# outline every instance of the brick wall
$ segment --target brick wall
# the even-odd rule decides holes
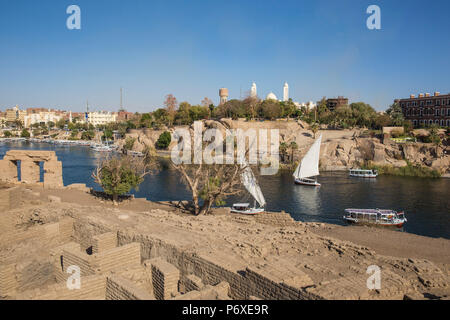
[[[106,288],[106,300],[154,300],[154,297],[148,292],[138,287],[132,282],[119,276],[114,275],[107,277]]]
[[[18,187],[6,189],[0,189],[0,233],[2,234],[13,230],[15,226],[14,216],[8,212],[11,209],[19,204],[20,195],[20,191]]]
[[[112,271],[118,269],[123,269],[141,266],[141,262],[140,243],[133,243],[122,246],[118,247],[93,255],[95,260],[97,269],[102,273]]]
[[[0,265],[0,298],[4,298],[13,293],[16,289],[18,285],[15,275],[15,264],[7,264],[5,265]]]
[[[152,275],[152,279],[154,294],[155,298],[159,300],[165,300],[169,299],[178,294],[178,284],[180,277],[180,273],[178,269],[174,266],[163,260],[159,258],[148,260],[144,263],[147,265],[151,265]]]
[[[92,252],[95,253],[100,253],[105,251],[111,249],[115,248],[117,245],[117,234],[112,232],[110,232],[99,235],[93,237]]]

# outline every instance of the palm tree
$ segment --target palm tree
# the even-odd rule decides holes
[[[298,148],[298,146],[296,142],[294,141],[292,141],[289,146],[289,147],[291,151],[291,163],[293,163],[294,159],[294,154],[295,150],[299,149]]]
[[[319,129],[319,125],[316,123],[312,123],[314,124],[310,125],[310,129],[313,133],[314,137],[315,140],[316,137],[316,133],[317,133]]]
[[[279,151],[281,155],[282,159],[283,163],[287,155],[287,151],[288,147],[286,143],[284,142],[282,142],[279,147]]]

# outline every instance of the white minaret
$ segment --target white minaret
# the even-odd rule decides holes
[[[72,117],[72,113],[70,110],[69,117],[69,122],[72,123],[73,121]]]
[[[283,88],[283,101],[288,101],[289,99],[289,87],[287,83],[288,82],[285,82]]]
[[[252,85],[250,93],[250,96],[255,98],[256,96],[257,98],[257,87],[255,82],[253,82]]]

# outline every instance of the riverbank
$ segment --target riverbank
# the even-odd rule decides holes
[[[137,198],[116,207],[109,203],[93,197],[82,189],[45,190],[38,187],[20,186],[21,200],[13,210],[8,211],[8,216],[14,217],[15,225],[12,230],[3,233],[0,237],[16,233],[22,227],[46,226],[57,221],[69,217],[74,220],[71,240],[87,251],[93,238],[108,232],[117,235],[119,245],[135,242],[140,243],[142,259],[164,259],[182,272],[192,273],[204,283],[214,285],[222,281],[227,282],[229,286],[228,294],[230,298],[248,299],[252,296],[264,299],[423,299],[430,297],[449,298],[450,240],[434,239],[385,230],[370,231],[361,237],[365,230],[355,227],[341,227],[320,223],[307,223],[295,222],[288,214],[270,213],[254,217],[228,214],[226,210],[217,211],[214,215],[195,217],[177,209],[167,203],[156,203]],[[32,279],[42,279],[43,268],[30,267],[44,261],[52,248],[48,248],[50,241],[42,243],[36,240],[16,240],[12,237],[6,249],[4,240],[0,254],[7,262],[21,265],[17,279],[32,276]],[[372,265],[378,265],[382,271],[382,289],[376,291],[366,288],[367,268]],[[47,285],[34,281],[22,290],[31,296],[30,287],[40,289],[41,295],[45,296]],[[127,275],[136,271],[120,269],[120,262],[115,276]],[[191,267],[189,261],[195,261],[196,267]],[[139,278],[131,275],[132,282]],[[53,243],[60,246],[65,243]]]

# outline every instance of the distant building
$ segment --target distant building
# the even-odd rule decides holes
[[[251,97],[256,98],[257,96],[257,87],[255,82],[253,82],[251,87],[250,94]]]
[[[289,100],[289,87],[287,83],[288,82],[285,82],[283,88],[283,101],[285,101],[285,102]]]
[[[312,101],[308,101],[310,102],[301,102],[303,103],[294,102],[295,106],[299,109],[301,109],[303,107],[307,109],[307,110],[311,110],[315,108],[317,105],[318,104]]]
[[[227,102],[228,100],[229,93],[227,88],[223,88],[219,89],[220,104],[219,102],[220,106],[221,105]]]
[[[131,119],[134,115],[134,113],[125,111],[126,110],[120,110],[117,114],[117,121],[127,121]]]
[[[63,118],[55,113],[57,112],[48,110],[47,111],[43,111],[35,112],[38,110],[34,110],[34,112],[26,115],[24,118],[24,126],[28,128],[35,124],[47,124],[51,122],[55,123]],[[45,109],[38,109],[41,110],[47,110]]]
[[[266,100],[273,100],[277,101],[278,100],[276,96],[273,92],[271,92],[266,96]]]
[[[101,112],[87,112],[86,115],[87,123],[91,124],[95,126],[101,125],[105,125],[114,122],[116,122],[117,118],[116,114],[109,112],[103,111]]]
[[[6,121],[7,123],[6,117],[6,113],[0,112],[0,128],[2,128],[6,127]]]
[[[410,120],[415,127],[424,126],[428,126],[435,124],[444,127],[450,127],[450,93],[442,96],[439,92],[435,92],[433,97],[428,93],[420,93],[417,98],[415,95],[410,95],[410,97],[405,99],[397,99],[393,101],[399,104],[406,120]]]
[[[6,121],[9,122],[13,122],[17,120],[23,121],[21,122],[24,123],[24,117],[26,116],[27,112],[24,110],[20,110],[18,106],[16,105],[14,108],[6,110]]]
[[[345,105],[348,105],[349,100],[348,99],[341,96],[337,97],[339,98],[330,98],[326,100],[327,108],[331,111],[333,111],[338,108]]]

